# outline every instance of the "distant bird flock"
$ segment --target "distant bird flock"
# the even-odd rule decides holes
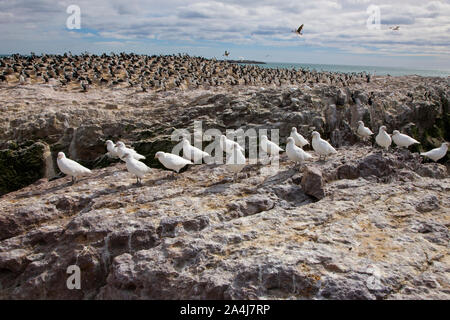
[[[184,167],[210,158],[211,154],[191,145],[188,139],[182,138],[182,145],[183,157],[170,153],[160,151],[156,152],[155,157],[164,167],[177,173]],[[136,183],[141,185],[141,179],[152,170],[141,161],[146,158],[130,148],[120,141],[115,144],[110,140],[106,141],[107,156],[113,158],[119,158],[126,163],[127,170],[137,178]],[[224,135],[220,135],[218,142],[221,150],[226,153],[226,160],[225,164],[234,175],[233,181],[235,181],[239,174],[246,165],[245,150],[239,143],[229,139]],[[309,144],[308,140],[297,132],[297,128],[293,127],[290,135],[287,139],[286,152],[288,159],[298,165],[314,158],[311,154],[303,150],[304,146]],[[399,147],[408,147],[419,142],[411,137],[396,130],[391,134],[387,133],[386,126],[381,126],[374,142],[387,151],[393,142]],[[67,158],[63,152],[59,152],[57,162],[59,169],[65,174],[72,177],[72,182],[75,183],[78,177],[90,174],[91,171],[74,161]],[[315,153],[319,155],[319,161],[324,160],[328,157],[338,152],[329,142],[321,138],[319,132],[313,130],[311,145]],[[259,147],[271,158],[276,156],[285,151],[274,142],[269,140],[266,135],[261,135]],[[440,147],[420,154],[436,162],[444,157],[448,150],[449,142],[444,142]],[[359,121],[356,132],[364,141],[372,136],[373,132],[364,125],[363,121]]]
[[[269,85],[293,85],[322,83],[346,86],[353,83],[365,82],[368,75],[364,73],[345,73],[329,72],[304,69],[287,69],[261,68],[257,66],[232,63],[225,60],[208,59],[186,55],[154,55],[150,56],[124,53],[107,55],[95,55],[86,53],[81,55],[74,55],[65,53],[64,55],[52,55],[48,54],[27,56],[15,55],[0,57],[0,84],[5,83],[9,85],[48,84],[56,89],[76,91],[86,93],[92,88],[100,87],[117,88],[133,88],[137,92],[162,91],[178,89],[184,90],[220,86],[248,85],[252,86]],[[303,25],[294,31],[300,35]],[[225,51],[223,56],[228,57],[231,52]]]

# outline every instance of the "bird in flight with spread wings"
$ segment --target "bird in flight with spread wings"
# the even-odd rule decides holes
[[[228,57],[230,53],[227,51],[225,51],[224,56]]]
[[[390,27],[390,29],[394,31],[398,31],[400,28],[400,26],[396,26],[394,27]]]
[[[302,24],[297,30],[293,30],[293,32],[298,34],[300,37],[302,35],[301,31],[302,31],[304,24]]]

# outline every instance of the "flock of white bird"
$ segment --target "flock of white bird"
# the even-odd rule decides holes
[[[182,138],[183,157],[170,153],[159,151],[154,155],[165,168],[178,172],[187,165],[197,163],[201,160],[206,160],[212,156],[204,151],[191,145],[188,139]],[[120,141],[115,144],[109,139],[106,143],[108,157],[119,158],[126,163],[127,171],[136,176],[137,184],[141,184],[141,179],[151,170],[145,163],[141,162],[146,157],[127,147]],[[227,154],[226,166],[234,173],[234,181],[238,174],[246,166],[245,149],[238,143],[229,139],[222,134],[219,139],[220,148]],[[286,153],[289,159],[297,165],[312,159],[312,155],[304,151],[303,147],[309,144],[308,140],[298,133],[294,126],[287,140]],[[393,141],[399,147],[406,147],[421,143],[395,129],[392,134],[386,133],[386,126],[381,126],[375,140],[378,145],[387,150]],[[63,152],[59,152],[57,160],[58,167],[63,173],[72,177],[73,184],[77,178],[92,173],[89,169],[72,160],[67,158]],[[337,152],[330,143],[322,139],[317,131],[312,131],[312,147],[319,156],[319,161]],[[260,141],[260,148],[271,158],[278,155],[283,149],[263,135]],[[435,161],[437,161],[445,156],[448,150],[449,142],[444,142],[440,147],[420,154]],[[374,133],[364,125],[363,121],[359,121],[358,125],[357,134],[364,139],[370,138]]]

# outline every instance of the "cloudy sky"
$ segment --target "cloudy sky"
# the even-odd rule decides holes
[[[450,0],[433,1],[421,0],[391,1],[381,0],[222,0],[149,0],[145,1],[131,0],[0,0],[0,54],[21,53],[62,53],[68,51],[74,53],[133,52],[151,54],[187,53],[200,56],[221,58],[225,49],[231,52],[230,58],[241,58],[261,60],[271,62],[288,62],[411,67],[421,69],[441,69],[450,70]],[[78,5],[81,11],[81,29],[67,29],[66,21],[70,15],[66,11],[69,5]],[[371,29],[366,26],[370,14],[366,11],[371,4],[380,8],[381,29]],[[290,31],[305,23],[302,38]],[[388,27],[400,25],[400,31],[392,31]]]

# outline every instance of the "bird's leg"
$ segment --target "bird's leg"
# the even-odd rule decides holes
[[[74,176],[72,176],[72,184],[75,184],[76,182],[76,177]]]

